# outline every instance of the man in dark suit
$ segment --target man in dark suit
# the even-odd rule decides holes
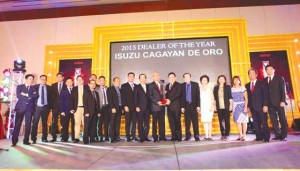
[[[149,90],[149,88],[147,84],[146,83],[146,78],[147,78],[145,74],[140,74],[139,76],[140,84],[136,85],[134,90],[136,111],[137,113],[138,126],[138,130],[140,141],[141,142],[146,141],[150,141],[148,137],[149,131],[149,122],[150,116],[149,105],[150,103],[148,94]]]
[[[272,140],[279,140],[286,141],[287,139],[288,128],[285,110],[286,100],[285,84],[283,78],[274,74],[275,70],[272,65],[267,65],[265,68],[266,71],[268,76],[264,79],[266,84],[268,85],[269,98],[269,102],[268,109],[273,128],[274,130],[275,136]],[[279,121],[281,126],[281,128],[279,128]]]
[[[199,134],[198,116],[198,112],[200,112],[200,92],[198,83],[191,81],[191,74],[186,72],[183,76],[184,80],[181,91],[182,92],[181,101],[181,110],[185,115],[185,124],[186,136],[185,141],[187,141],[191,138],[191,134],[190,130],[191,122],[193,125],[194,137],[196,141],[200,141]]]
[[[128,82],[121,85],[122,101],[123,107],[124,105],[125,117],[125,123],[126,137],[128,142],[132,141],[130,140],[134,140],[138,141],[138,139],[136,137],[136,116],[134,100],[134,90],[136,86],[136,84],[134,84],[135,75],[133,72],[129,72],[127,75],[128,79]]]
[[[162,82],[160,82],[160,76],[158,72],[153,72],[153,82],[149,84],[149,96],[151,103],[152,123],[152,134],[154,141],[154,142],[158,142],[157,128],[157,124],[158,122],[159,130],[159,141],[167,141],[166,137],[165,136],[165,112],[164,108],[165,104],[164,105],[161,101],[164,97],[164,90]]]
[[[100,113],[100,117],[98,119],[98,129],[99,141],[101,142],[105,140],[105,141],[109,141],[108,127],[109,127],[110,116],[108,107],[107,92],[107,88],[105,85],[106,81],[104,76],[100,76],[99,79],[99,87],[96,87],[96,91],[98,92],[99,96]]]
[[[61,141],[64,142],[68,142],[69,134],[68,129],[69,131],[69,124],[71,120],[71,132],[73,142],[75,139],[75,131],[74,129],[75,125],[74,114],[70,112],[71,110],[71,92],[73,87],[73,82],[72,78],[67,78],[65,82],[66,86],[66,87],[61,90],[60,97],[60,109],[62,128],[62,137]]]
[[[32,126],[31,139],[33,142],[33,144],[35,144],[37,139],[38,125],[41,117],[42,123],[42,142],[48,142],[47,138],[48,134],[48,124],[47,124],[49,112],[50,112],[51,100],[51,88],[50,86],[46,84],[47,80],[47,76],[45,75],[41,75],[40,78],[40,84],[35,85],[35,86],[37,93],[38,91],[39,97],[36,102],[35,111],[33,117],[33,122]]]
[[[260,141],[269,142],[270,136],[270,132],[267,121],[268,103],[268,93],[267,86],[263,81],[257,80],[257,74],[258,74],[257,70],[256,70],[252,68],[248,70],[249,79],[250,77],[250,82],[245,85],[246,89],[247,89],[248,99],[248,108],[249,108],[252,115],[256,138],[254,141]]]
[[[95,138],[94,135],[95,135],[94,131],[96,130],[95,123],[97,120],[94,116],[98,117],[99,116],[100,118],[100,111],[99,96],[98,92],[95,91],[96,85],[96,81],[94,80],[90,80],[88,85],[89,87],[83,97],[84,115],[84,129],[83,140],[84,144],[88,144],[90,142],[95,142]]]
[[[17,103],[15,107],[16,114],[15,117],[15,123],[14,130],[12,138],[12,146],[16,146],[17,142],[18,142],[18,138],[20,131],[20,129],[25,115],[25,132],[23,142],[23,144],[28,145],[30,145],[29,140],[30,131],[31,127],[32,116],[34,112],[35,108],[36,100],[39,96],[37,90],[35,89],[37,88],[32,85],[34,78],[33,74],[29,74],[25,76],[25,84],[22,84],[17,86],[16,95],[18,99]]]
[[[84,85],[84,81],[82,76],[80,75],[78,75],[76,79],[77,83],[77,87],[76,85],[72,90],[71,95],[71,113],[74,114],[75,126],[75,138],[74,143],[78,143],[80,138],[80,132],[81,124],[84,124],[84,107],[83,98],[86,92],[86,88],[87,89]]]
[[[167,108],[169,123],[172,135],[171,140],[172,141],[182,141],[181,119],[181,110],[180,112],[181,104],[181,84],[176,81],[176,74],[172,72],[171,71],[168,75],[169,82],[166,86],[166,94],[167,104]]]
[[[58,128],[59,112],[59,104],[60,94],[61,90],[65,87],[64,80],[64,78],[63,73],[60,72],[56,74],[57,82],[53,84],[52,83],[51,89],[52,95],[51,99],[52,103],[52,117],[51,132],[52,138],[51,142],[55,142],[57,139]]]
[[[120,86],[120,78],[118,77],[114,77],[113,80],[113,86],[109,87],[107,91],[108,104],[109,108],[110,115],[111,115],[109,127],[109,138],[110,138],[109,142],[112,143],[117,142],[119,137],[120,123],[120,117],[122,113],[122,100]]]

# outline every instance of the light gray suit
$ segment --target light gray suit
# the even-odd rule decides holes
[[[110,118],[108,106],[107,93],[107,88],[105,85],[104,89],[105,93],[104,95],[103,88],[101,87],[96,87],[96,91],[99,93],[100,111],[101,116],[100,117],[98,121],[98,134],[100,137],[100,141],[103,141],[105,136],[105,140],[108,140],[109,136],[108,135],[108,130]],[[105,107],[104,97],[106,97],[106,105]],[[103,132],[103,124],[104,126],[104,134]],[[103,136],[104,135],[104,138]]]

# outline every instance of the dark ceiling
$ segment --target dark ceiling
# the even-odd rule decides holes
[[[111,14],[122,13],[141,12],[158,11],[171,10],[194,9],[214,8],[231,7],[259,6],[276,5],[300,4],[300,0],[219,0],[215,1],[211,0],[0,0],[0,21],[9,21],[33,19],[54,18],[60,17],[83,16],[92,15]]]

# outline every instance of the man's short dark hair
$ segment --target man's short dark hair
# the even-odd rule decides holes
[[[27,78],[32,77],[34,79],[35,78],[33,74],[27,74],[26,76],[25,74],[25,79],[29,79]]]
[[[105,76],[99,76],[99,79],[103,79],[102,78],[105,80],[106,79]]]
[[[93,80],[89,80],[89,84],[93,81],[96,83],[96,80],[91,79]]]
[[[128,76],[131,75],[131,74],[135,76],[136,75],[132,72],[130,72],[126,75]]]
[[[39,79],[40,78],[45,77],[47,81],[47,76],[45,75],[40,75]]]
[[[90,78],[91,76],[95,76],[97,79],[97,75],[95,74],[91,74]]]
[[[257,75],[258,75],[258,71],[256,69],[252,68],[251,67],[248,71],[248,76],[250,73],[250,71],[254,71],[256,74]]]
[[[206,75],[202,75],[200,78],[200,82],[202,82],[203,78],[206,78],[209,83],[209,77]]]
[[[168,75],[169,78],[170,75],[174,75],[176,78],[176,74],[174,72],[170,72]]]
[[[113,79],[113,83],[116,79],[121,79],[118,77],[114,77]]]
[[[139,77],[140,80],[140,77],[144,75],[145,77],[146,78],[147,78],[146,74],[140,74]]]
[[[184,76],[188,74],[188,76],[189,74],[191,78],[191,74],[189,73],[184,73],[183,76],[184,79]]]
[[[62,75],[60,76],[64,77],[64,74],[61,72],[59,72],[55,75],[57,76]]]
[[[78,75],[76,78],[77,81],[78,78],[82,78],[83,79],[82,75]]]
[[[267,68],[272,67],[273,69],[275,68],[271,65],[269,63],[266,67],[265,65],[265,70],[267,70]]]
[[[72,81],[74,80],[70,77],[67,77],[65,80],[65,82],[69,80],[73,80]]]

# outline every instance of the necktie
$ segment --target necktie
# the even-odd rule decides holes
[[[45,97],[44,92],[44,86],[40,87],[42,88],[41,91],[41,104],[44,105],[45,103],[44,95]]]
[[[268,83],[270,84],[272,80],[271,81],[271,77],[268,77]]]
[[[59,83],[59,90],[58,88],[59,94],[60,94],[62,87],[62,83]]]
[[[252,94],[254,91],[255,85],[254,87],[254,82],[252,82],[251,86],[251,90]]]
[[[131,83],[130,85],[131,85],[132,90],[134,90],[134,84]]]
[[[169,89],[170,91],[173,85],[172,82],[169,87]]]
[[[27,88],[27,92],[28,90],[29,92],[30,86],[25,87]]]
[[[97,99],[96,96],[95,91],[92,91],[92,92],[94,99],[95,103],[97,103]]]
[[[192,103],[190,102],[192,102],[191,93],[191,84],[187,84],[186,89],[186,102]]]
[[[160,91],[160,88],[159,83],[156,83],[156,85],[159,91]]]
[[[71,94],[71,92],[72,88],[69,88],[69,94]]]
[[[105,89],[104,88],[102,89],[103,93],[103,99],[104,97],[103,101],[105,106],[107,105],[106,96]]]

